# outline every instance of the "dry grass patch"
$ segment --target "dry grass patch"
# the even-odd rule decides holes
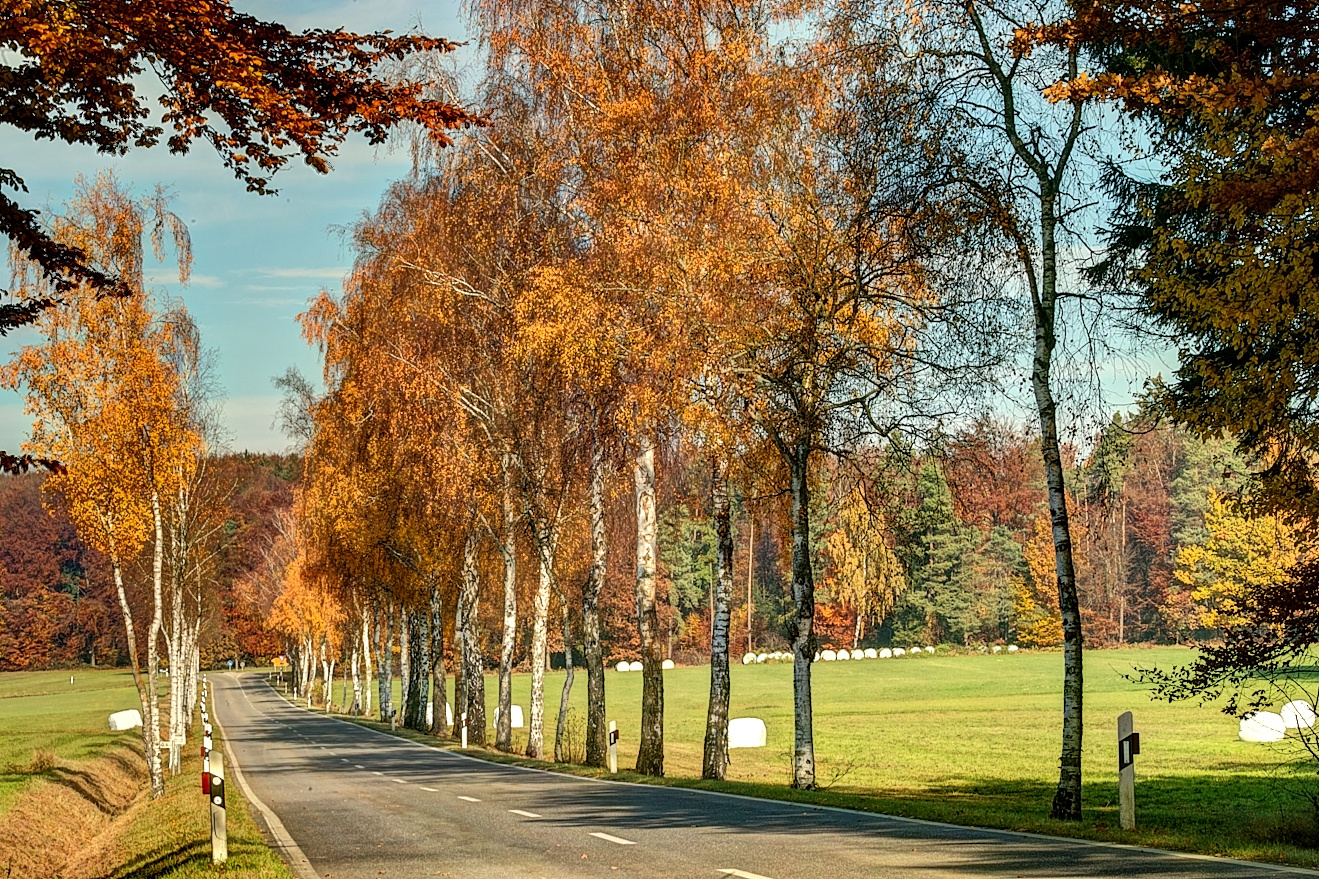
[[[10,879],[48,879],[59,874],[71,854],[85,848],[89,841],[108,829],[115,817],[124,813],[142,791],[145,775],[139,755],[126,747],[120,747],[91,762],[74,764],[61,761],[51,751],[38,749],[29,763],[22,767],[24,774],[38,776],[0,819],[0,871]]]

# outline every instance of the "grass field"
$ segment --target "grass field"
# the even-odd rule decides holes
[[[147,794],[139,731],[108,732],[107,717],[113,711],[140,707],[130,672],[81,669],[69,684],[70,672],[0,673],[0,873],[10,879],[44,879],[57,873],[64,879],[186,879],[222,874],[237,879],[292,879],[288,869],[263,841],[236,784],[228,790],[229,863],[220,872],[210,863],[209,808],[199,789],[201,759],[192,742],[184,752],[183,773],[167,779],[165,797],[154,801]]]
[[[22,791],[40,778],[27,771],[37,750],[49,751],[59,760],[71,763],[86,763],[121,749],[140,749],[140,734],[134,731],[110,732],[107,725],[107,716],[114,711],[141,707],[131,675],[129,671],[99,671],[73,672],[74,684],[69,683],[70,671],[0,674],[0,816],[4,813]]]
[[[1137,666],[1186,663],[1190,650],[1170,649],[1090,651],[1086,658],[1085,820],[1078,825],[1050,821],[1046,816],[1057,780],[1062,654],[1026,652],[1013,655],[939,655],[887,660],[818,663],[813,667],[815,732],[820,793],[789,790],[792,732],[790,664],[735,666],[732,672],[732,715],[762,717],[768,728],[767,748],[732,751],[727,784],[710,786],[754,795],[792,798],[963,824],[1028,830],[1319,867],[1315,811],[1296,791],[1304,784],[1319,793],[1313,765],[1300,775],[1282,766],[1296,755],[1279,747],[1238,742],[1235,721],[1211,705],[1153,702],[1146,691],[1121,677]],[[708,685],[707,666],[666,671],[666,783],[698,785]],[[1117,830],[1116,715],[1132,709],[1143,750],[1137,761],[1137,832]],[[620,767],[633,765],[637,746],[641,675],[608,671],[608,713],[621,727]],[[574,753],[582,754],[585,678],[578,673],[569,717]],[[547,675],[547,752],[551,752],[562,672]],[[514,678],[514,701],[528,706],[529,676]],[[496,692],[494,677],[487,677],[486,691],[492,712]]]

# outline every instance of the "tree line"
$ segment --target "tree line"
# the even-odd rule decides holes
[[[1312,516],[1311,235],[1315,135],[1307,5],[1229,2],[1209,11],[1139,0],[1064,5],[679,3],[472,3],[484,56],[471,101],[488,125],[451,140],[448,129],[475,119],[426,96],[456,88],[430,68],[391,91],[333,66],[336,59],[399,57],[449,44],[330,35],[306,46],[359,101],[340,113],[301,90],[291,118],[263,75],[252,104],[216,104],[232,138],[204,122],[212,89],[171,92],[176,149],[206,136],[257,189],[291,145],[323,167],[323,150],[353,127],[379,138],[399,118],[417,118],[432,134],[415,139],[416,168],[353,233],[358,258],[342,296],[322,295],[302,317],[305,335],[325,353],[324,397],[291,374],[289,420],[308,442],[296,515],[268,556],[268,574],[287,588],[271,610],[298,661],[301,692],[334,668],[331,634],[338,631],[365,708],[375,663],[379,709],[389,712],[394,632],[408,658],[404,723],[422,727],[428,683],[441,729],[446,653],[452,653],[459,709],[485,735],[481,606],[501,606],[496,747],[510,748],[508,687],[521,619],[530,618],[531,756],[544,755],[544,671],[553,637],[565,650],[565,701],[580,644],[588,691],[587,762],[603,761],[604,680],[601,612],[612,547],[626,545],[644,693],[638,771],[664,772],[659,493],[668,467],[693,466],[713,537],[709,583],[711,692],[703,774],[724,775],[734,579],[733,499],[780,523],[786,574],[777,624],[793,652],[794,787],[815,787],[810,671],[820,641],[818,547],[832,539],[842,591],[873,616],[889,603],[897,635],[983,641],[1006,616],[1005,595],[976,595],[977,571],[1017,572],[1011,619],[1035,614],[1032,638],[1061,640],[1065,658],[1060,774],[1052,815],[1079,818],[1085,624],[1127,639],[1127,598],[1136,631],[1259,633],[1260,589],[1305,567],[1298,529]],[[150,546],[156,594],[183,545],[190,474],[207,460],[184,404],[195,338],[184,319],[157,319],[123,304],[117,322],[143,351],[134,388],[164,420],[121,433],[122,457],[79,457],[69,412],[92,371],[42,394],[43,355],[27,354],[12,367],[63,430],[34,436],[34,454],[81,462],[57,480],[102,488],[70,499],[74,520],[122,576],[116,553]],[[1148,415],[1182,427],[1163,448],[1165,467],[1125,473],[1129,460],[1157,460],[1156,430],[1117,424],[1098,437],[1088,473],[1069,462],[1058,403],[1060,357],[1108,299],[1180,348],[1179,372],[1152,390]],[[1025,358],[1046,515],[1018,535],[959,518],[945,452]],[[67,297],[73,287],[140,297],[130,251],[37,229],[4,202],[6,229],[32,268],[6,321],[72,321],[92,339],[108,317]],[[1174,469],[1231,433],[1251,478],[1205,491],[1204,541],[1159,555],[1188,501],[1173,502]],[[1149,145],[1154,176],[1102,159],[1094,134],[1106,100]],[[1099,191],[1112,203],[1100,259],[1082,259],[1078,227]],[[85,134],[106,150],[157,138],[131,121]],[[1286,658],[1294,637],[1250,642],[1255,659]],[[18,45],[44,31],[40,4],[14,25]],[[5,121],[76,141],[82,128],[30,125],[40,114]],[[150,202],[127,227],[150,215],[161,238],[178,229]],[[130,90],[106,92],[128,120],[138,119]],[[141,463],[133,478],[106,478],[109,460]],[[893,461],[907,461],[907,490],[886,475]],[[1153,500],[1160,473],[1170,480],[1165,513]],[[167,623],[157,600],[147,652]],[[216,30],[248,24],[217,11]],[[622,522],[609,507],[626,494]]]

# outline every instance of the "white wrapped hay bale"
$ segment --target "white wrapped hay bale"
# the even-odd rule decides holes
[[[754,663],[755,661],[756,654],[752,653],[745,653],[742,658],[742,665],[748,665]]]
[[[676,667],[674,663],[671,659],[666,659],[662,661],[662,670],[670,670]]]
[[[746,717],[730,719],[728,727],[728,749],[764,747],[767,741],[767,733],[764,721],[758,718]]]
[[[616,666],[616,670],[619,672],[627,672],[631,670],[629,661],[620,661]]]
[[[895,657],[901,657],[906,655],[906,650],[903,648],[894,648],[891,654]]]
[[[1288,703],[1281,708],[1279,713],[1282,718],[1287,729],[1312,728],[1316,719],[1316,714],[1310,703],[1302,700],[1295,700]]]
[[[878,657],[881,659],[886,659],[891,658],[894,654],[892,649],[888,648],[883,648],[879,650]]]
[[[136,709],[130,709],[113,713],[108,717],[109,729],[112,731],[122,731],[132,729],[137,727],[141,727],[143,723],[140,711]]]
[[[634,672],[638,671],[642,671],[644,667],[642,661],[632,661],[629,665],[629,670]]]
[[[824,661],[835,661],[837,658],[837,653],[831,649],[828,649],[821,651],[821,659]]]
[[[873,648],[866,648],[863,652],[863,657],[866,659],[874,659],[878,658],[878,652]]]
[[[1239,739],[1246,742],[1267,743],[1281,741],[1286,736],[1286,724],[1281,715],[1270,712],[1259,712],[1247,716],[1239,722]]]

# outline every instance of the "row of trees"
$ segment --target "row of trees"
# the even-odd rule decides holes
[[[196,692],[198,633],[217,509],[209,476],[203,365],[197,331],[181,304],[153,305],[143,286],[143,235],[149,234],[159,256],[168,239],[177,248],[180,279],[185,281],[190,260],[186,230],[166,209],[162,195],[136,202],[105,179],[81,187],[66,216],[43,219],[0,192],[0,232],[10,239],[14,284],[0,295],[0,334],[36,323],[46,341],[26,348],[0,374],[8,387],[24,386],[36,424],[24,455],[0,451],[0,473],[19,474],[37,465],[55,473],[46,486],[63,499],[82,539],[108,560],[125,631],[125,642],[142,702],[144,751],[154,796],[164,793],[159,754],[158,655],[163,644],[174,672],[170,700],[170,755],[177,762]],[[312,30],[300,34],[235,11],[226,0],[165,0],[146,9],[133,2],[33,3],[6,10],[0,25],[0,44],[7,50],[0,68],[0,123],[41,138],[88,146],[112,155],[157,145],[165,136],[171,153],[184,153],[200,138],[215,147],[219,158],[252,191],[269,193],[270,178],[297,155],[321,173],[346,135],[358,131],[377,144],[404,119],[417,123],[440,145],[449,129],[479,121],[451,103],[425,95],[422,82],[383,70],[414,56],[450,51],[454,44],[438,38]],[[140,581],[150,597],[142,664],[138,657],[140,623],[129,595]],[[20,175],[0,168],[0,187],[25,191]],[[144,69],[156,74],[154,86],[142,78]]]
[[[530,754],[542,755],[545,660],[553,605],[569,655],[580,624],[588,687],[587,762],[602,760],[604,731],[599,599],[613,533],[606,510],[612,472],[631,471],[630,545],[635,540],[635,614],[644,681],[638,770],[663,773],[663,686],[657,594],[656,457],[704,460],[714,536],[710,713],[704,774],[724,774],[733,561],[731,495],[781,499],[792,559],[784,627],[794,655],[794,786],[815,786],[810,669],[817,646],[813,515],[824,483],[856,498],[849,541],[860,541],[857,604],[891,602],[894,564],[864,522],[867,462],[902,451],[922,455],[969,395],[1004,374],[1013,339],[1033,340],[1031,383],[1041,422],[1049,546],[1067,655],[1063,766],[1055,814],[1079,815],[1081,622],[1052,375],[1059,328],[1059,223],[1068,210],[1069,163],[1084,133],[1080,98],[1055,109],[1035,87],[1078,75],[1077,48],[1012,54],[1013,15],[976,3],[919,17],[885,7],[683,3],[474,4],[487,64],[476,98],[494,124],[394,186],[376,215],[357,228],[358,264],[341,300],[322,296],[303,317],[308,337],[325,350],[328,396],[316,406],[303,504],[304,576],[361,613],[363,636],[392,607],[430,621],[431,635],[410,639],[409,655],[431,649],[446,582],[452,586],[462,711],[479,719],[478,611],[486,546],[498,548],[503,609],[498,746],[509,747],[507,683],[519,615],[516,544],[521,530],[533,551]],[[795,43],[773,35],[796,30],[807,34]]]
[[[61,308],[45,310],[36,321],[45,341],[24,347],[0,374],[5,386],[27,388],[27,409],[34,419],[30,445],[40,456],[65,462],[63,471],[49,478],[46,489],[60,496],[84,541],[107,559],[125,629],[125,643],[141,699],[144,746],[154,795],[163,794],[158,677],[162,645],[172,671],[167,742],[173,766],[177,766],[195,700],[202,600],[215,529],[213,488],[207,470],[209,418],[203,353],[195,325],[180,303],[157,307],[143,286],[143,239],[148,235],[158,255],[172,242],[181,282],[187,280],[191,248],[184,225],[168,211],[163,195],[133,201],[108,176],[91,183],[83,182],[65,214],[54,221],[53,237],[84,252],[134,291],[130,296],[102,298],[83,288]],[[27,299],[50,298],[49,281],[35,264],[18,262],[14,273]],[[150,596],[147,620],[135,613],[128,593],[141,588]],[[145,623],[145,662],[139,659],[136,629]]]

